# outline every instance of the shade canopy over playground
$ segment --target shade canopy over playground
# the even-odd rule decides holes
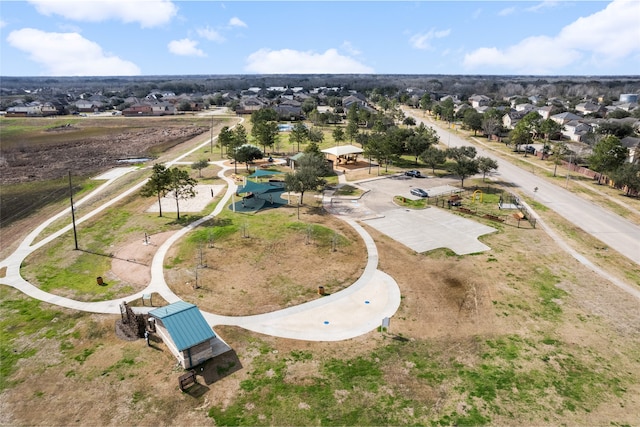
[[[255,178],[271,176],[281,174],[284,172],[268,170],[256,169],[253,174],[249,175],[249,178]]]
[[[327,154],[333,155],[337,157],[340,156],[344,156],[352,154],[358,154],[363,153],[364,149],[351,145],[345,145],[341,146],[338,146],[322,150],[320,151]]]
[[[267,192],[273,190],[274,186],[269,183],[255,183],[257,182],[247,180],[243,186],[238,187],[237,192],[239,194],[246,193],[250,193],[259,194]]]

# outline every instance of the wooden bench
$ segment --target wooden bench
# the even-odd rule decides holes
[[[181,390],[184,391],[190,386],[194,384],[197,384],[197,380],[195,371],[193,370],[192,370],[184,374],[179,377],[179,385]]]

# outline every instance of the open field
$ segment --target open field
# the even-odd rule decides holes
[[[162,342],[122,341],[113,333],[117,316],[78,313],[34,301],[8,287],[0,287],[1,366],[0,425],[321,425],[640,425],[640,371],[640,312],[637,300],[602,280],[561,250],[542,230],[498,224],[476,219],[499,230],[480,239],[492,250],[460,257],[445,249],[419,254],[363,224],[375,240],[380,256],[379,268],[397,280],[403,301],[388,330],[375,331],[355,339],[329,343],[278,339],[227,326],[215,330],[235,350],[206,363],[198,373],[199,384],[187,393],[180,393],[176,380],[182,371]],[[226,212],[178,241],[165,261],[166,274],[175,292],[206,310],[222,314],[260,313],[319,297],[315,291],[321,283],[332,293],[347,285],[363,266],[362,242],[341,220],[321,212],[308,195],[299,221],[292,207],[243,216]],[[133,196],[79,228],[81,247],[90,251],[71,251],[71,233],[30,256],[23,270],[34,282],[52,292],[87,300],[117,297],[141,289],[153,247],[141,245],[143,232],[151,233],[153,245],[203,213],[189,213],[180,223],[170,214],[162,218],[144,212],[154,200]],[[577,246],[627,274],[627,281],[640,277],[638,268],[598,250],[596,243],[538,205],[539,212]],[[202,261],[208,266],[199,270],[200,286],[194,290],[194,267]],[[202,170],[207,184],[216,182],[214,166]],[[95,275],[108,277],[107,287],[95,287]],[[331,252],[333,236],[338,236],[337,251]],[[352,176],[368,175],[367,171],[354,172]]]
[[[72,174],[74,192],[89,185],[90,178],[100,172],[122,164],[117,161],[125,159],[141,159],[137,164],[149,164],[145,159],[156,159],[183,143],[200,135],[205,138],[210,135],[211,119],[192,116],[171,118],[125,118],[121,117],[105,118],[92,117],[82,118],[71,117],[55,118],[0,118],[0,133],[2,140],[0,155],[0,178],[2,205],[0,223],[4,228],[21,219],[28,213],[44,208],[48,205],[68,199],[69,195],[68,173]],[[214,128],[216,134],[222,126],[234,123],[235,119],[215,117]]]

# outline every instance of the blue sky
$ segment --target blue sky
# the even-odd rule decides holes
[[[532,75],[640,75],[640,0],[590,1],[300,1],[180,1],[158,0],[34,0],[30,1],[0,1],[0,76],[73,76],[219,74],[314,74],[318,73]]]

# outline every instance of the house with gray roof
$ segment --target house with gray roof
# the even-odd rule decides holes
[[[149,311],[150,320],[155,324],[155,332],[162,340],[183,368],[189,369],[230,350],[229,346],[215,334],[198,308],[193,304],[182,301],[178,301],[169,305]]]
[[[581,117],[577,115],[570,112],[564,112],[551,116],[550,118],[555,121],[561,125],[564,125],[570,122],[570,121],[579,120],[581,119]]]
[[[627,161],[630,163],[640,163],[640,138],[628,136],[620,140],[623,146],[628,149],[628,156]]]
[[[588,124],[578,120],[573,120],[563,125],[561,132],[563,135],[573,141],[580,142],[583,136],[592,131],[592,126]]]

